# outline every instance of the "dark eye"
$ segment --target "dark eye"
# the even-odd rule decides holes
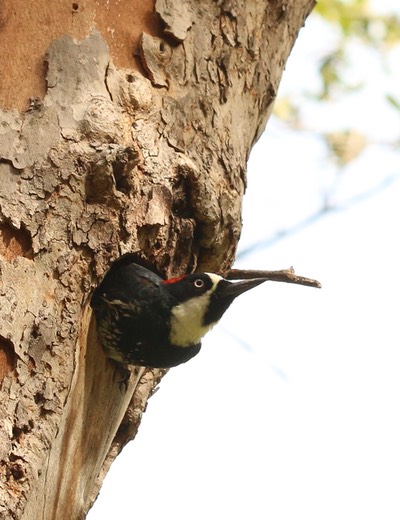
[[[194,285],[196,288],[200,288],[204,286],[204,281],[201,279],[197,279],[194,281]]]

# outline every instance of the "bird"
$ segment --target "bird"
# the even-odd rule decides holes
[[[230,282],[218,274],[205,272],[189,274],[168,279],[164,279],[148,269],[136,263],[128,254],[115,261],[93,294],[91,303],[95,316],[99,340],[107,357],[122,365],[133,365],[152,368],[171,368],[186,362],[199,353],[203,336],[218,322],[236,297],[266,281],[266,277]]]

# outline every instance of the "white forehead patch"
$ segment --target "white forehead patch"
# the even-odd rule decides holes
[[[219,281],[222,280],[222,277],[214,273],[204,273],[207,274],[209,276],[213,283],[213,287],[210,290],[211,294],[214,291]]]
[[[216,324],[214,323],[203,326],[203,319],[208,307],[211,295],[215,290],[218,283],[222,277],[213,273],[206,273],[212,281],[213,285],[208,291],[200,296],[194,297],[173,308],[171,318],[171,325],[170,340],[173,345],[184,347],[198,344],[206,333]]]

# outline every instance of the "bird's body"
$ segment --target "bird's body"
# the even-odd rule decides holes
[[[91,303],[96,316],[98,335],[107,356],[121,363],[158,368],[172,367],[188,361],[200,351],[202,338],[218,321],[237,295],[266,280],[262,279],[239,282],[234,284],[213,273],[197,273],[168,280],[164,280],[151,271],[135,263],[130,259],[124,257],[113,265],[93,295]]]

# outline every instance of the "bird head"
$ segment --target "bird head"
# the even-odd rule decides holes
[[[203,336],[217,323],[236,297],[264,282],[266,278],[259,278],[235,282],[231,282],[216,274],[210,273],[195,273],[190,275],[169,279],[162,282],[163,287],[172,297],[174,301],[171,313],[170,342],[177,346],[185,346],[198,344]]]

